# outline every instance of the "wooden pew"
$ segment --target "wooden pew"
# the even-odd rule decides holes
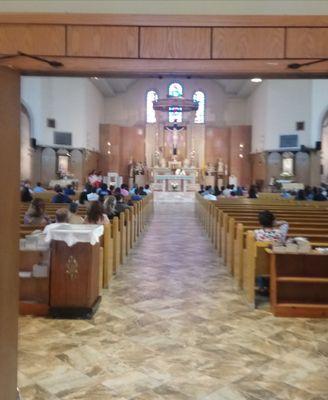
[[[269,209],[275,213],[278,219],[284,219],[288,221],[290,226],[289,237],[306,236],[314,246],[323,245],[328,245],[328,214],[323,212],[328,209],[328,203],[298,202],[293,201],[285,202],[277,200],[273,203],[269,201],[254,202],[250,201],[226,202],[219,204],[205,200],[196,194],[196,212],[214,244],[230,268],[239,287],[245,287],[247,300],[254,305],[255,281],[256,273],[268,272],[268,264],[263,262],[260,255],[257,259],[259,264],[255,270],[253,258],[252,264],[249,260],[250,256],[247,249],[246,230],[259,228],[257,217],[260,210]],[[264,243],[259,243],[257,247],[260,252],[269,245]]]
[[[328,255],[321,254],[317,252],[312,252],[308,254],[290,253],[292,254],[281,254],[273,252],[272,250],[266,249],[267,254],[270,259],[270,296],[271,310],[275,316],[311,318],[316,317],[328,317]]]
[[[243,287],[248,303],[254,306],[255,298],[255,281],[257,276],[268,276],[270,271],[268,255],[264,250],[272,244],[268,242],[257,242],[255,239],[254,231],[247,231],[246,236],[246,247],[244,253],[243,272],[242,270]],[[328,247],[328,234],[324,235],[316,235],[315,234],[307,236],[310,242],[312,247]],[[299,236],[299,234],[289,234],[288,237],[294,237]]]

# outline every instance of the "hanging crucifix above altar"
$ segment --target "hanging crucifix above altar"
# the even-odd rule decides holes
[[[178,124],[176,119],[175,118],[173,125],[168,125],[164,126],[164,129],[172,134],[173,151],[173,155],[177,155],[177,151],[180,133],[186,129],[186,126],[180,125]]]

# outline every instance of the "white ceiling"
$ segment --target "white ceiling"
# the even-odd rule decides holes
[[[244,98],[248,97],[251,94],[258,84],[254,83],[253,83],[248,79],[217,79],[216,81],[222,88],[225,92],[226,94],[239,97]]]
[[[113,97],[121,93],[123,93],[127,91],[131,85],[135,83],[137,79],[117,78],[91,78],[92,81],[95,85],[102,93],[105,97]]]
[[[92,81],[98,89],[102,92],[105,97],[113,97],[119,94],[126,92],[132,84],[133,85],[138,79],[116,78],[91,78]],[[253,83],[247,79],[215,79],[214,82],[220,86],[224,91],[227,95],[234,96],[242,98],[246,98],[250,95],[257,85]]]

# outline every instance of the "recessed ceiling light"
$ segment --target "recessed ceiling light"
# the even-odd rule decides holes
[[[252,78],[251,81],[251,82],[256,83],[261,83],[262,81],[262,79],[258,77],[254,77],[256,78]]]

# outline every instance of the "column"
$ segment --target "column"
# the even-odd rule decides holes
[[[17,72],[4,68],[0,68],[0,147],[1,151],[0,164],[0,181],[1,187],[5,188],[5,200],[0,208],[0,219],[1,223],[0,236],[0,251],[1,257],[0,280],[0,387],[0,400],[16,400],[17,374],[17,344],[18,322],[18,255],[19,232],[19,209],[20,151],[20,76]]]

